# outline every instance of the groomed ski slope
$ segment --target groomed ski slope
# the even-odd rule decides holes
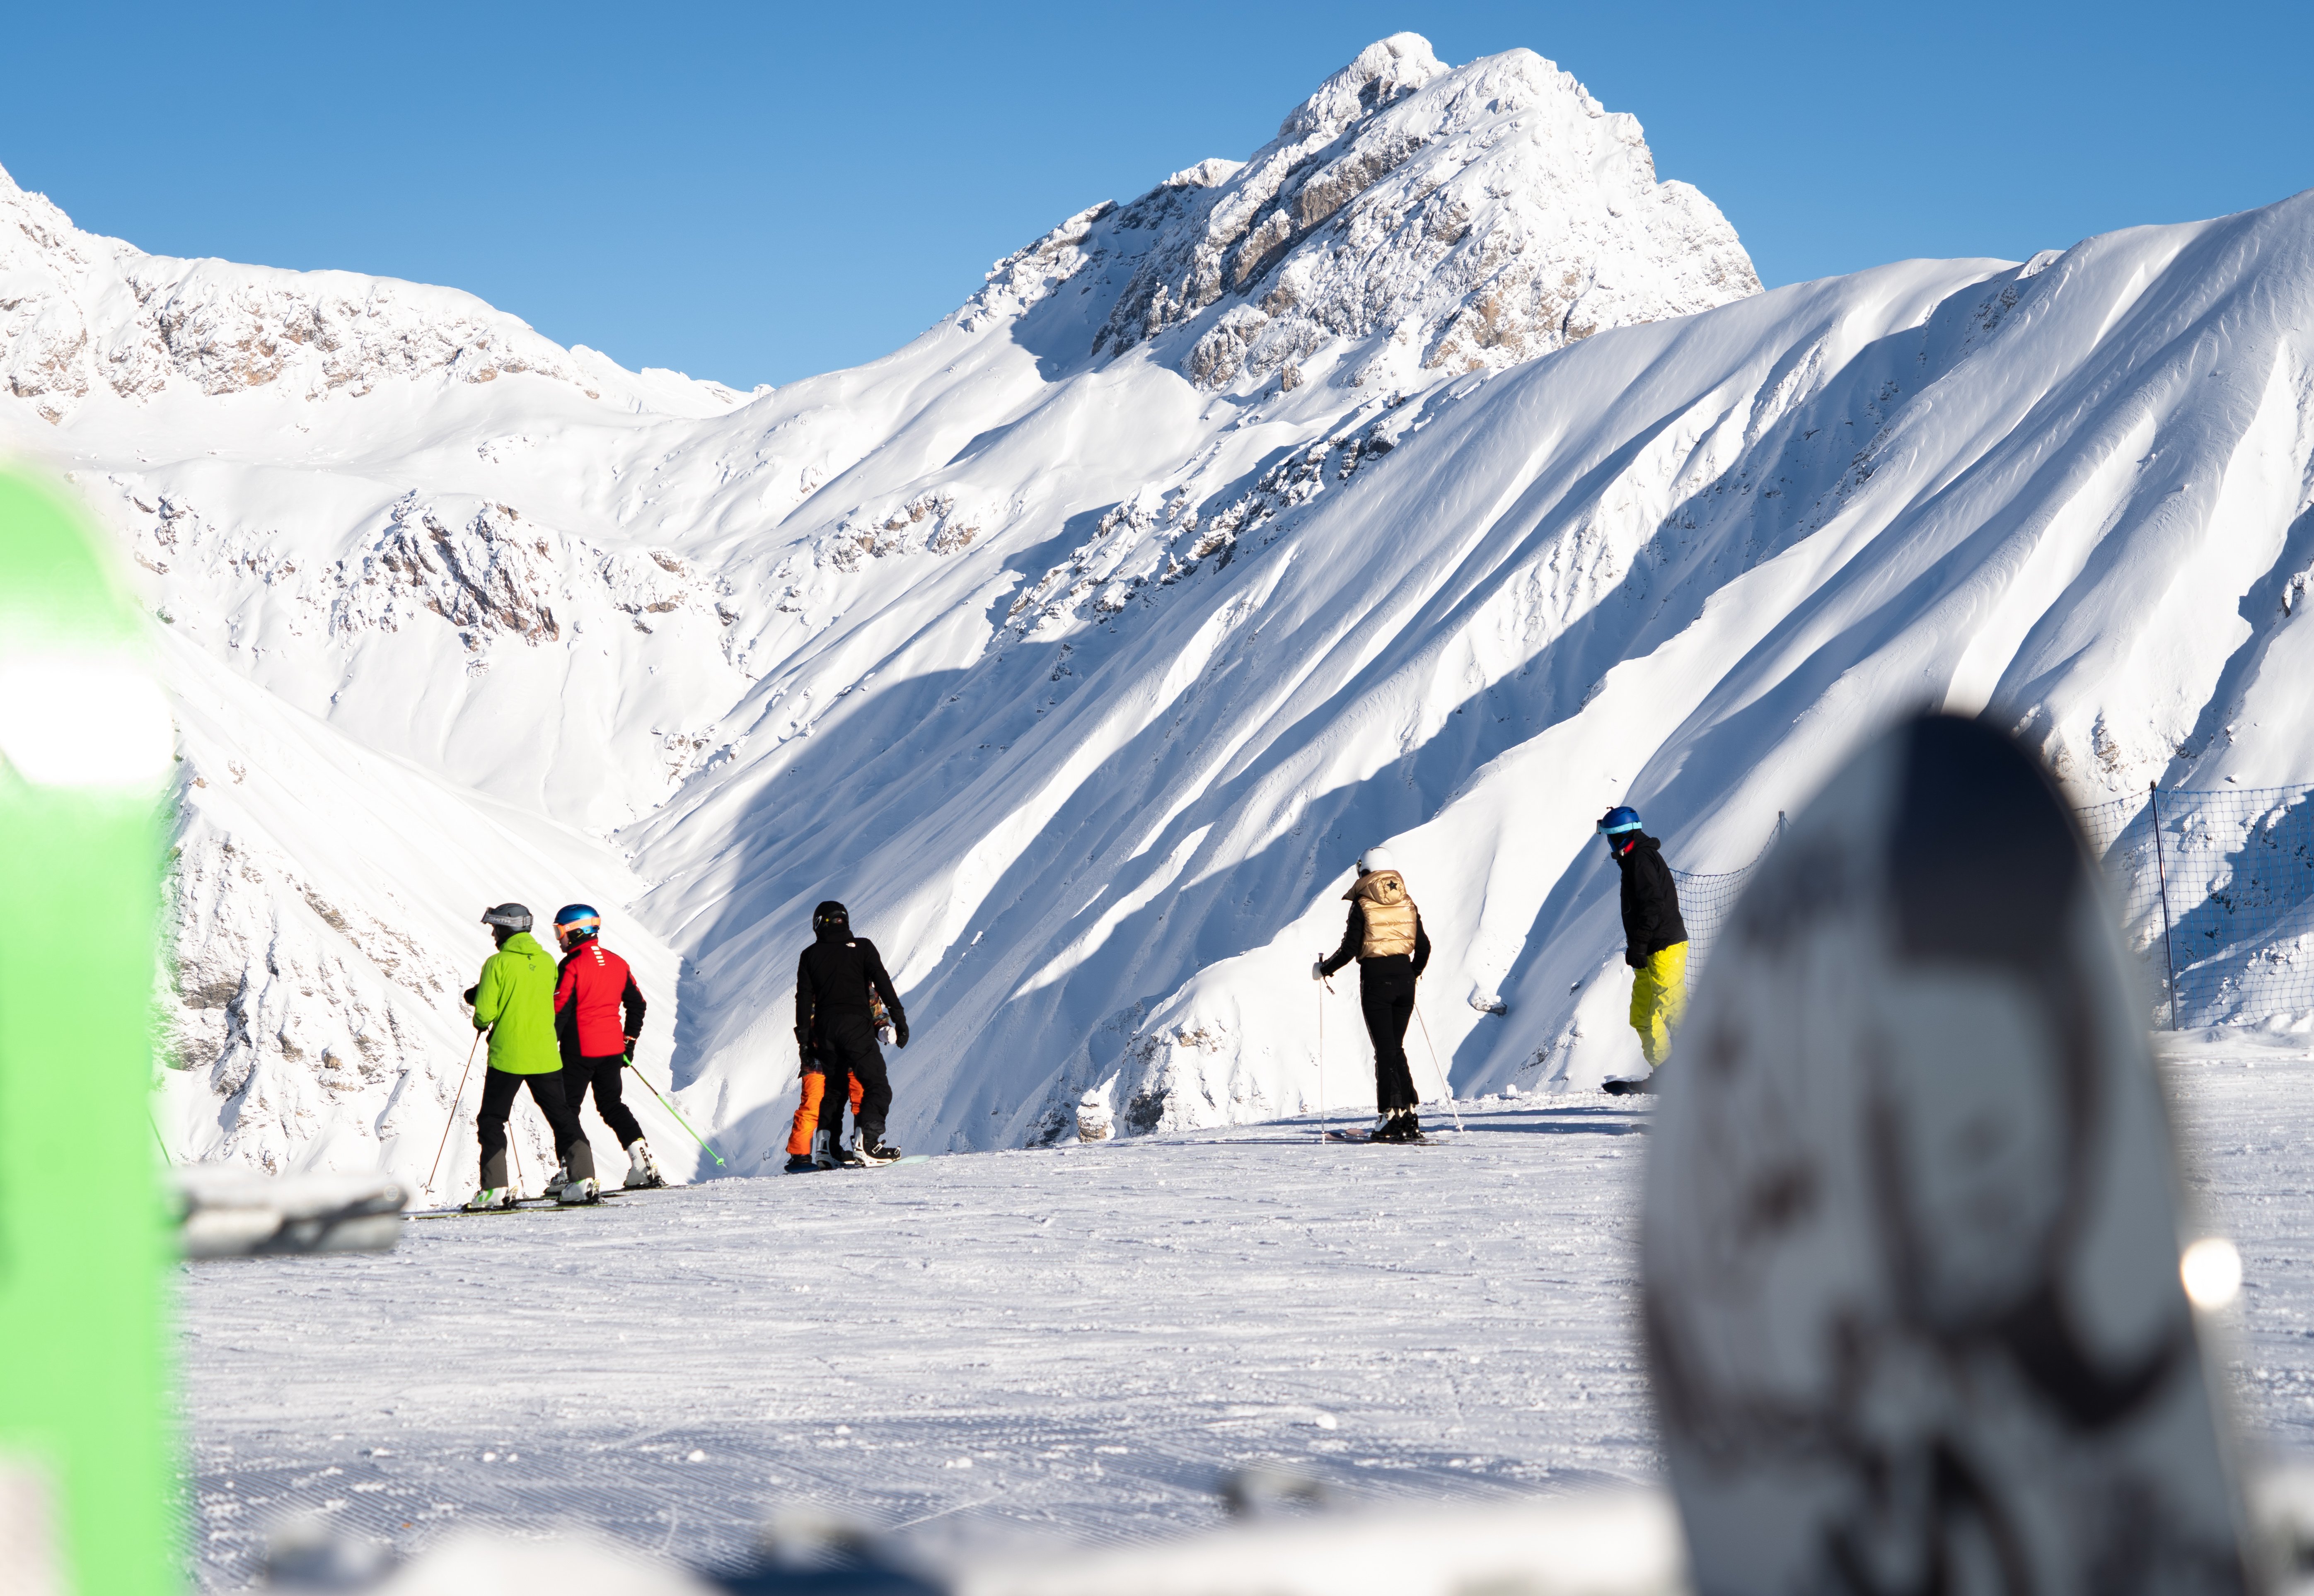
[[[415,1223],[392,1256],[205,1264],[182,1276],[198,1561],[204,1590],[247,1585],[269,1529],[300,1514],[411,1550],[461,1525],[531,1533],[579,1521],[649,1552],[704,1566],[732,1565],[774,1512],[809,1507],[950,1549],[1031,1536],[1124,1544],[1218,1523],[1221,1473],[1261,1465],[1326,1482],[1340,1503],[1469,1499],[1651,1476],[1656,1462],[1632,1320],[1638,1190],[1647,1108],[1585,1092],[1462,1105],[1467,1129],[1427,1148],[1318,1146],[1313,1121],[941,1159],[890,1170],[723,1182],[586,1211]],[[2234,1380],[2254,1447],[2314,1444],[2314,1056],[2296,1047],[2205,1032],[2167,1044],[2194,1198],[2240,1242],[2247,1271]]]

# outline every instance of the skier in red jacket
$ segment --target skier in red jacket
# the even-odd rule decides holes
[[[648,1006],[625,960],[599,945],[600,918],[591,906],[572,904],[557,912],[554,930],[564,953],[554,998],[556,1027],[562,1057],[565,1096],[574,1121],[592,1085],[598,1114],[630,1154],[631,1167],[623,1184],[629,1189],[665,1186],[633,1114],[622,1101],[622,1070],[630,1063]]]

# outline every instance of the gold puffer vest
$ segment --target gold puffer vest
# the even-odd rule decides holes
[[[1364,913],[1365,935],[1360,955],[1362,958],[1411,955],[1415,951],[1418,913],[1400,875],[1392,869],[1363,874],[1344,898],[1359,903]]]

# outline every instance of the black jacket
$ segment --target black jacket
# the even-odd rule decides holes
[[[1636,967],[1651,954],[1688,940],[1672,875],[1656,838],[1641,833],[1634,845],[1614,856],[1621,876],[1621,912],[1626,939],[1626,960]]]
[[[1344,939],[1335,953],[1321,963],[1321,969],[1329,976],[1354,959],[1361,959],[1362,974],[1367,963],[1386,966],[1395,960],[1407,957],[1401,954],[1365,962],[1361,955],[1365,938],[1365,923],[1363,904],[1354,900],[1349,909]],[[1418,908],[1416,914],[1415,948],[1409,963],[1412,974],[1418,978],[1425,969],[1431,955],[1432,948]]]
[[[891,1019],[896,1038],[904,1042],[907,1033],[905,1016],[893,983],[872,941],[837,927],[823,928],[799,957],[796,990],[796,1033],[800,1049],[816,1048],[827,1023],[851,1017],[866,1025],[871,1012],[870,994],[879,998]]]

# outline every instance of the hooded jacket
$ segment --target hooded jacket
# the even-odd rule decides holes
[[[1384,870],[1364,873],[1343,896],[1351,904],[1344,938],[1336,953],[1321,963],[1322,969],[1330,975],[1355,957],[1362,961],[1411,957],[1411,971],[1418,978],[1428,960],[1432,948],[1418,912],[1397,870]]]
[[[1630,848],[1618,851],[1613,858],[1621,874],[1621,913],[1625,933],[1627,962],[1637,965],[1654,953],[1688,940],[1674,880],[1656,839],[1641,833]]]
[[[489,1068],[515,1074],[542,1074],[561,1071],[562,1063],[557,1041],[554,998],[557,974],[554,962],[528,931],[515,933],[484,964],[475,990],[473,1024],[490,1032]]]

